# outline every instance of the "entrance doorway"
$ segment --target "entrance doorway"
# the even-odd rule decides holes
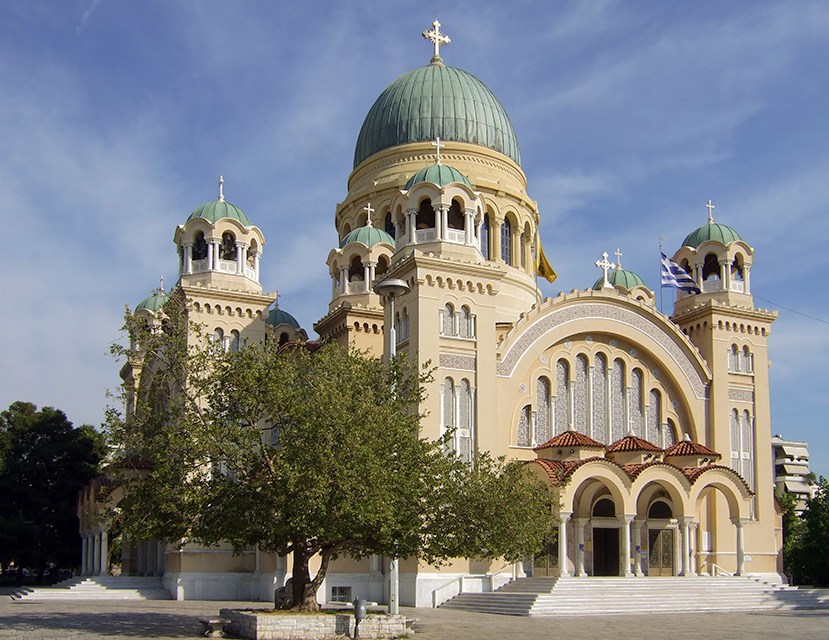
[[[542,549],[537,553],[533,557],[534,564],[533,569],[533,575],[537,577],[559,576],[558,563],[558,548],[557,541],[545,542]]]
[[[667,529],[661,529],[659,530],[649,530],[649,555],[648,576],[674,576],[674,541],[673,530]]]
[[[594,576],[619,576],[619,528],[593,528],[593,552]]]

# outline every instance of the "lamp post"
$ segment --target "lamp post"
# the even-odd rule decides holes
[[[382,297],[388,297],[389,303],[388,342],[387,351],[389,363],[396,355],[395,305],[395,297],[409,292],[410,288],[406,282],[400,279],[388,279],[375,283],[374,292]],[[388,609],[390,614],[399,614],[399,562],[397,558],[392,558],[389,567],[389,605]]]

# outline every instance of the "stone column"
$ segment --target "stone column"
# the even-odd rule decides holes
[[[237,242],[237,274],[244,275],[247,256],[247,251],[248,245],[244,243]]]
[[[192,271],[192,243],[185,243],[182,245],[183,255],[183,270],[184,274],[190,274]]]
[[[643,577],[643,572],[641,566],[641,534],[644,522],[637,520],[632,524],[633,540],[633,572],[636,577]]]
[[[727,260],[726,260],[719,263],[720,269],[721,281],[724,291],[730,291],[730,268],[729,264]]]
[[[215,253],[214,249],[215,245],[213,240],[209,240],[207,247],[207,267],[209,271],[214,269],[214,263]],[[218,268],[218,264],[215,264],[215,267]]]
[[[254,271],[255,279],[258,284],[260,276],[259,267],[259,259],[262,252],[256,251],[253,253],[254,261]]]
[[[342,267],[340,270],[340,284],[342,293],[348,293],[348,271],[347,267]]]
[[[213,257],[213,262],[215,271],[220,269],[219,265],[221,242],[220,240],[214,240],[212,247],[214,256]]]
[[[690,526],[690,557],[689,568],[692,575],[697,575],[697,546],[696,542],[697,538],[697,533],[699,526],[699,522],[692,522]]]
[[[409,244],[417,244],[416,229],[416,218],[417,212],[414,208],[407,211],[408,217],[408,224],[409,230],[408,237]]]
[[[465,209],[464,214],[464,229],[465,233],[464,242],[467,245],[474,245],[473,221],[473,217],[474,211],[469,209]]]
[[[744,287],[744,291],[746,294],[750,293],[750,282],[749,284],[750,276],[751,266],[747,264],[744,264],[743,271]]]
[[[88,536],[86,532],[82,532],[81,537],[82,556],[81,563],[81,575],[87,575],[88,567]]]
[[[745,575],[745,561],[744,538],[744,525],[750,520],[746,518],[732,518],[732,521],[736,528],[736,543],[737,569],[734,575],[739,576]]]
[[[101,548],[101,543],[100,534],[97,532],[95,532],[92,537],[93,543],[93,559],[90,573],[97,576],[100,568]]]
[[[619,533],[620,537],[620,571],[619,575],[622,577],[633,577],[634,574],[631,571],[631,523],[636,516],[633,514],[625,514],[619,517],[622,522]]]
[[[570,575],[567,569],[567,564],[568,560],[567,553],[567,523],[573,512],[560,511],[559,514],[558,541],[558,553],[559,577],[569,577]]]
[[[585,553],[584,549],[585,543],[585,526],[589,521],[589,519],[582,518],[574,519],[576,538],[576,559],[575,574],[579,577],[586,577],[587,575],[584,568],[585,564]]]
[[[108,560],[109,556],[108,543],[108,534],[106,530],[103,530],[100,534],[101,543],[100,544],[100,563],[99,574],[102,576],[107,576],[108,572],[109,564]]]
[[[501,224],[497,224],[493,217],[490,221],[492,225],[490,232],[491,255],[489,259],[492,261],[497,261],[502,259],[501,252]]]
[[[363,264],[363,269],[364,271],[363,278],[365,285],[365,291],[370,291],[371,275],[371,269],[370,264],[367,262]]]
[[[681,562],[681,569],[679,575],[684,576],[690,576],[695,574],[689,569],[690,553],[690,525],[692,521],[692,517],[681,517],[679,521],[681,529],[681,551],[682,555]]]

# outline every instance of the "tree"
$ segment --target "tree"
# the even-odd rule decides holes
[[[829,584],[829,557],[826,552],[829,547],[829,480],[821,476],[817,484],[817,488],[812,498],[807,501],[806,507],[802,514],[799,534],[792,542],[790,553],[791,557],[791,568],[799,583],[822,585]]]
[[[97,474],[99,462],[104,452],[104,436],[87,425],[75,429],[63,412],[49,407],[39,409],[31,403],[15,402],[0,414],[0,561],[5,567],[13,559],[19,568],[26,567],[37,569],[41,578],[48,564],[67,567],[78,563],[80,551],[76,505],[78,491]]]
[[[782,520],[783,534],[783,549],[784,571],[790,575],[794,575],[797,558],[797,549],[801,539],[803,526],[802,520],[797,513],[797,502],[793,494],[775,489],[775,495],[783,510]]]
[[[429,375],[399,359],[386,366],[376,359],[330,344],[313,351],[307,344],[280,349],[272,343],[247,346],[235,354],[197,347],[192,339],[185,350],[179,338],[172,347],[160,347],[172,337],[162,331],[141,336],[156,346],[143,350],[165,358],[165,366],[181,367],[180,372],[158,384],[142,381],[147,396],[153,388],[178,389],[162,403],[151,399],[125,421],[113,413],[110,433],[128,461],[139,458],[152,469],[128,486],[123,508],[126,534],[177,542],[186,539],[212,546],[226,540],[238,552],[257,544],[262,551],[293,555],[292,577],[294,609],[316,610],[316,594],[331,560],[341,554],[360,559],[376,553],[392,557],[416,557],[435,564],[452,557],[515,558],[532,551],[551,530],[553,499],[546,486],[526,475],[520,463],[507,464],[481,453],[472,467],[447,452],[446,442],[421,439],[419,407]],[[322,564],[312,579],[309,566],[315,554]]]

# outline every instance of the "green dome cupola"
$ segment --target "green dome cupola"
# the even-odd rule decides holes
[[[383,230],[372,226],[370,219],[366,221],[366,225],[358,228],[350,232],[344,237],[339,246],[341,249],[354,242],[358,242],[369,248],[381,243],[386,243],[394,247],[395,245],[395,240],[390,234]]]
[[[222,190],[223,182],[223,178],[220,178],[219,184],[220,188],[218,199],[204,204],[195,209],[188,217],[186,223],[198,218],[202,218],[212,224],[214,224],[222,219],[232,219],[236,220],[246,227],[252,227],[251,222],[247,216],[241,209],[230,203],[225,201]]]
[[[287,312],[282,310],[275,306],[270,312],[266,320],[266,325],[273,327],[277,327],[284,324],[288,324],[298,331],[301,328],[299,323],[292,315]]]
[[[638,286],[648,288],[643,279],[637,273],[624,269],[615,269],[608,272],[607,277],[608,283],[614,287],[620,287],[629,291]],[[598,290],[602,289],[604,281],[604,276],[600,276],[591,289]]]
[[[390,84],[377,99],[367,114],[357,140],[354,158],[354,169],[376,152],[402,144],[430,141],[437,139],[480,145],[504,154],[520,166],[520,153],[517,137],[509,117],[504,108],[490,89],[474,76],[462,70],[444,65],[437,56],[430,65],[409,71]]]
[[[439,164],[435,164],[419,170],[407,182],[405,189],[407,191],[417,184],[425,182],[434,184],[442,188],[447,185],[453,183],[460,183],[466,185],[472,191],[472,186],[468,179],[461,172],[454,168],[446,165]]]
[[[686,247],[690,247],[695,249],[705,242],[713,240],[721,243],[726,246],[730,245],[733,241],[743,241],[738,232],[729,226],[713,222],[712,211],[715,208],[710,199],[707,206],[708,210],[708,223],[696,229],[687,235],[681,246]]]
[[[154,314],[158,312],[169,299],[169,297],[162,288],[155,291],[149,296],[138,303],[135,309],[136,312],[140,310],[147,310]]]

